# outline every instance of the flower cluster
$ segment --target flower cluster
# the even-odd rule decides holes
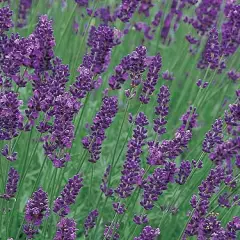
[[[39,227],[42,223],[43,219],[48,217],[49,215],[50,210],[48,204],[48,197],[46,192],[44,192],[42,188],[39,188],[38,190],[33,193],[32,198],[29,199],[26,205],[25,212],[25,219],[27,223],[23,226],[24,232],[30,240],[37,232],[38,234],[38,229]]]
[[[24,27],[27,23],[27,15],[29,11],[31,8],[32,4],[32,0],[20,0],[19,3],[18,21],[18,27]]]
[[[13,138],[18,136],[19,132],[23,127],[23,117],[21,113],[19,108],[22,104],[22,101],[18,100],[18,94],[14,92],[10,91],[8,92],[0,92],[0,140],[10,140]]]
[[[12,198],[14,198],[15,195],[17,191],[17,187],[19,179],[19,175],[17,171],[18,170],[16,170],[12,167],[11,167],[8,173],[8,177],[6,186],[5,191],[6,192],[2,195],[0,195],[0,198],[4,198],[4,199],[8,200]]]
[[[118,101],[116,96],[111,97],[105,96],[102,100],[102,105],[99,112],[96,115],[93,121],[93,125],[91,127],[91,135],[84,137],[82,141],[84,148],[88,150],[90,154],[90,158],[89,161],[95,163],[99,160],[100,155],[101,151],[101,147],[103,142],[106,137],[105,132],[107,128],[109,128],[118,110]]]
[[[146,47],[142,46],[138,46],[133,52],[122,59],[120,64],[119,65],[115,67],[115,75],[112,75],[109,79],[109,86],[113,89],[120,89],[122,84],[129,78],[132,80],[132,84],[131,84],[133,87],[138,85],[141,83],[142,79],[142,73],[146,70],[147,64],[147,58],[146,56],[147,52]]]
[[[169,107],[168,107],[170,99],[170,95],[169,88],[166,86],[164,85],[160,87],[160,88],[157,100],[158,106],[155,107],[155,113],[157,116],[158,117],[154,119],[154,126],[153,128],[156,133],[160,135],[164,134],[166,132],[166,128],[164,127],[167,123],[166,116],[168,115],[168,111]]]
[[[73,219],[67,218],[61,218],[60,222],[57,225],[57,229],[56,234],[54,238],[54,240],[63,240],[61,239],[75,240],[76,238],[76,223]]]
[[[157,228],[155,229],[150,226],[145,226],[147,227],[144,227],[139,237],[135,237],[134,240],[156,240],[158,236],[159,234],[160,236],[160,232],[159,228]]]
[[[128,148],[126,156],[126,159],[123,165],[123,169],[121,172],[122,174],[119,185],[115,191],[121,198],[125,198],[129,197],[132,193],[134,189],[135,185],[141,185],[142,177],[144,172],[140,165],[140,157],[142,152],[142,148],[145,144],[144,141],[147,137],[147,131],[145,127],[149,124],[147,117],[145,116],[143,112],[140,112],[137,116],[135,122],[136,127],[133,131],[133,135],[132,139],[128,142]]]
[[[142,92],[139,99],[143,104],[147,104],[150,100],[150,97],[153,93],[155,89],[156,84],[159,77],[159,72],[161,68],[162,64],[162,60],[160,54],[158,54],[154,57],[153,57],[149,66],[149,68],[146,80],[144,81],[143,86]]]
[[[111,165],[109,165],[106,169],[104,173],[104,175],[102,179],[102,182],[100,186],[101,191],[103,192],[106,197],[109,197],[113,195],[114,191],[112,188],[108,187],[108,180],[110,173],[111,169]]]
[[[75,203],[75,202],[80,190],[83,186],[82,182],[83,180],[83,178],[78,174],[68,180],[68,182],[65,186],[60,195],[54,202],[54,204],[53,211],[62,217],[66,216],[70,211],[70,205]]]
[[[154,206],[154,202],[158,200],[159,196],[163,193],[163,191],[167,189],[170,182],[174,182],[174,176],[177,170],[176,165],[175,163],[167,162],[164,167],[165,168],[156,168],[153,173],[153,174],[149,175],[145,181],[143,182],[142,187],[144,190],[142,198],[140,204],[147,210],[151,210]]]
[[[123,22],[127,22],[131,19],[137,8],[140,2],[140,0],[122,0],[122,3],[121,3],[118,15],[119,19]]]
[[[95,224],[96,226],[96,221],[99,214],[98,210],[96,209],[92,211],[91,211],[85,220],[84,225],[85,235],[87,238],[89,230],[93,228],[94,228]]]

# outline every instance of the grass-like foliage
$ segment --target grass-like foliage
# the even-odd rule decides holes
[[[0,240],[36,239],[41,240],[101,240],[185,240],[189,239],[208,240],[240,240],[240,188],[240,71],[240,2],[235,0],[61,0],[0,0]]]

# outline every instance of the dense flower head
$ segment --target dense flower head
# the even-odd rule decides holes
[[[85,236],[89,236],[88,235],[89,230],[95,227],[97,218],[99,214],[98,210],[96,209],[94,210],[92,210],[89,214],[85,220],[84,225]]]
[[[225,12],[226,16],[226,20],[222,25],[222,33],[221,50],[224,55],[227,56],[234,54],[239,46],[240,42],[240,5],[238,4],[231,4],[227,12]]]
[[[164,167],[165,168],[156,168],[153,173],[153,174],[149,175],[145,181],[143,182],[142,186],[144,190],[142,198],[140,204],[147,210],[151,210],[154,206],[154,202],[158,200],[159,196],[163,193],[163,191],[167,189],[170,182],[174,182],[174,176],[177,170],[176,165],[176,164],[171,162],[167,162]]]
[[[152,22],[152,25],[156,27],[159,26],[161,19],[161,18],[163,14],[161,10],[159,11],[155,14],[154,19]]]
[[[118,12],[118,18],[123,22],[127,22],[131,19],[137,8],[140,2],[140,0],[122,0],[122,4],[121,2],[120,8]]]
[[[121,84],[124,84],[126,80],[130,78],[132,82],[131,85],[134,87],[140,84],[142,80],[142,73],[146,70],[147,66],[147,58],[146,53],[147,55],[147,50],[145,46],[139,46],[130,54],[124,57],[119,65],[115,67],[115,75],[112,75],[109,79],[109,86],[113,89],[119,89],[121,88]]]
[[[91,128],[91,133],[90,135],[83,138],[82,141],[84,148],[88,150],[90,154],[90,158],[89,161],[95,163],[99,160],[101,151],[102,144],[106,136],[105,132],[107,128],[109,128],[118,110],[118,101],[117,97],[113,96],[112,97],[104,96],[102,100],[102,105],[99,112],[96,115],[90,128]]]
[[[192,131],[192,129],[197,127],[197,119],[198,115],[196,111],[197,109],[194,107],[190,106],[185,113],[181,116],[180,120],[182,121],[182,124],[179,129],[182,130],[183,130],[183,129]]]
[[[160,235],[160,231],[159,228],[155,228],[157,229],[150,227],[152,226],[148,226],[144,227],[139,237],[135,237],[134,240],[156,240],[159,235]]]
[[[191,164],[190,161],[182,161],[181,163],[178,171],[176,180],[175,180],[178,184],[183,185],[186,181],[190,174],[192,170]]]
[[[215,26],[217,22],[220,9],[221,8],[222,0],[214,0],[210,1],[208,0],[204,0],[200,2],[195,11],[196,15],[196,19],[192,19],[191,22],[193,26],[199,33],[203,35],[207,32],[214,26]]]
[[[5,191],[6,192],[2,195],[0,195],[0,198],[4,198],[4,199],[8,200],[12,198],[14,198],[15,195],[17,191],[17,187],[19,179],[19,175],[17,171],[18,170],[16,170],[12,167],[11,167],[8,173],[8,177],[6,186]]]
[[[21,0],[19,1],[18,18],[18,22],[17,26],[20,27],[24,27],[27,23],[27,15],[32,6],[32,0]]]
[[[68,182],[65,186],[60,195],[54,202],[54,204],[53,211],[62,217],[66,216],[70,211],[70,205],[74,204],[79,193],[81,188],[83,187],[82,180],[83,182],[83,178],[82,178],[79,173],[68,180]]]
[[[231,163],[231,159],[239,153],[240,149],[240,137],[236,137],[228,140],[216,146],[213,151],[209,156],[212,161],[217,165],[222,165],[220,164],[224,163],[229,166]]]
[[[101,191],[103,192],[106,197],[109,197],[113,195],[114,191],[112,188],[108,187],[108,181],[111,169],[111,165],[108,165],[108,166],[105,171],[104,174],[103,179],[102,177],[102,182],[100,186]]]
[[[105,225],[104,234],[104,238],[107,240],[116,240],[120,239],[120,234],[119,236],[118,230],[120,226],[121,225],[117,222],[115,223],[110,223],[110,225]]]
[[[28,37],[29,45],[32,45],[32,49],[28,49],[32,51],[29,54],[29,60],[24,63],[28,67],[34,68],[37,72],[42,72],[51,69],[51,61],[54,57],[54,53],[53,49],[55,45],[55,40],[53,35],[52,20],[48,20],[48,19],[47,15],[44,15],[40,16],[36,27],[33,33]]]
[[[150,15],[150,10],[154,5],[152,2],[152,0],[142,0],[138,9],[138,13],[140,13],[140,14],[142,13],[146,16],[144,17],[149,17]]]
[[[92,26],[89,33],[89,36],[87,44],[91,48],[90,55],[92,62],[91,71],[96,74],[99,74],[104,72],[108,66],[109,64],[110,59],[111,51],[112,48],[120,43],[118,34],[119,34],[117,29],[112,28],[106,25],[101,25],[98,27]]]
[[[237,80],[240,80],[240,72],[238,72],[234,69],[231,69],[230,72],[229,70],[227,74],[229,78],[230,79],[234,82],[237,82]]]
[[[43,219],[48,217],[50,209],[49,210],[48,201],[48,197],[46,192],[44,192],[42,188],[39,188],[38,190],[34,192],[32,196],[28,201],[26,205],[25,212],[25,219],[27,223],[24,227],[24,231],[26,235],[31,234],[32,231],[37,233],[37,229],[34,230],[34,226],[37,227],[42,224]]]
[[[1,34],[7,31],[12,27],[13,27],[13,23],[11,18],[13,13],[12,12],[8,6],[6,7],[0,8],[0,34]]]
[[[138,215],[135,214],[133,219],[134,223],[136,223],[138,225],[147,224],[149,222],[148,218],[146,214],[142,214]]]
[[[135,185],[141,185],[141,183],[144,172],[140,165],[140,157],[142,153],[142,148],[145,144],[144,140],[147,138],[147,131],[145,127],[149,124],[148,120],[146,116],[143,112],[140,112],[137,116],[135,120],[135,129],[133,130],[133,134],[132,138],[128,143],[128,148],[126,156],[126,159],[123,165],[123,169],[121,172],[122,174],[119,185],[115,191],[121,198],[125,198],[129,197],[132,193],[135,187]]]
[[[150,165],[154,166],[158,165],[162,165],[169,159],[171,160],[176,158],[178,156],[183,153],[186,148],[187,148],[188,144],[192,137],[192,134],[190,130],[184,131],[186,130],[179,130],[175,133],[175,137],[171,140],[164,140],[160,143],[152,141],[148,142],[149,151],[149,155],[147,159],[147,163]]]
[[[114,211],[118,214],[125,214],[123,213],[127,210],[126,209],[125,205],[120,203],[121,202],[115,202],[112,204],[113,206]]]
[[[160,88],[157,100],[158,105],[155,108],[155,113],[157,116],[158,117],[154,119],[154,128],[153,126],[154,131],[160,135],[164,134],[166,131],[166,130],[165,126],[167,122],[166,118],[168,114],[169,108],[170,94],[169,89],[167,86],[163,85]]]
[[[150,97],[153,93],[159,77],[159,72],[161,68],[162,64],[162,60],[160,54],[157,54],[156,56],[151,59],[151,62],[149,66],[149,70],[148,71],[146,80],[143,83],[142,93],[141,94],[139,99],[143,104],[147,104],[150,100]]]
[[[223,65],[220,65],[221,52],[218,35],[218,31],[214,28],[210,31],[209,35],[204,51],[203,51],[201,59],[198,64],[198,67],[202,69],[210,67],[212,69],[216,69],[222,66]]]
[[[22,104],[22,100],[18,100],[18,94],[14,92],[10,91],[6,92],[0,92],[0,140],[10,140],[15,137],[19,135],[19,130],[22,129],[23,125],[23,117],[21,113],[19,108]]]
[[[227,126],[227,130],[230,135],[234,136],[238,136],[240,132],[240,96],[239,91],[236,91],[236,95],[237,99],[236,103],[232,104],[229,105],[229,110],[224,112],[226,113],[225,114],[224,119]]]
[[[202,150],[205,152],[210,153],[215,146],[215,145],[220,144],[223,142],[223,136],[222,132],[223,124],[223,120],[219,119],[217,119],[213,125],[212,123],[212,129],[206,133],[206,135],[202,144]]]
[[[59,222],[57,224],[57,230],[55,235],[54,240],[75,240],[76,238],[76,230],[77,232],[76,225],[76,221],[75,223],[74,219],[66,218],[61,218]]]

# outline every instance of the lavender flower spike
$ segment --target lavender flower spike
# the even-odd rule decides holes
[[[120,5],[120,9],[118,15],[119,19],[123,22],[128,22],[132,17],[137,8],[139,3],[140,3],[140,0],[122,0],[122,4]]]
[[[146,81],[143,83],[143,87],[142,92],[140,96],[140,100],[143,104],[147,104],[150,100],[150,97],[153,93],[155,89],[156,84],[159,77],[159,72],[161,68],[162,64],[162,60],[160,54],[157,54],[156,56],[152,58],[151,63],[149,67],[149,71],[148,72]]]
[[[159,228],[157,228],[155,229],[150,226],[146,226],[142,231],[139,237],[135,237],[134,240],[156,240],[159,235],[160,235],[160,231]]]
[[[83,180],[79,173],[68,180],[68,182],[65,186],[59,197],[54,201],[53,211],[62,217],[66,216],[70,211],[70,205],[75,203],[77,196],[78,195],[80,190],[83,186],[82,182]]]
[[[54,240],[75,240],[76,238],[76,231],[77,231],[76,227],[76,223],[73,219],[67,218],[61,218],[60,222],[57,225],[57,229],[56,234],[54,238]]]
[[[13,23],[11,19],[13,13],[12,12],[8,6],[6,7],[0,8],[0,35],[5,32],[9,30],[12,26],[13,28]]]
[[[5,191],[6,192],[2,195],[0,195],[0,198],[4,198],[4,199],[8,200],[12,198],[14,198],[15,194],[17,191],[17,187],[19,179],[19,175],[17,171],[12,167],[11,167],[8,173],[8,177],[6,186]]]
[[[100,157],[101,149],[102,148],[102,144],[106,136],[105,132],[107,128],[109,128],[118,110],[118,102],[117,97],[113,96],[111,97],[107,97],[107,96],[103,98],[102,102],[103,102],[100,110],[96,115],[93,121],[93,126],[92,124],[91,129],[92,133],[88,136],[84,137],[82,141],[84,148],[88,150],[90,154],[90,158],[89,161],[93,163],[96,163]]]
[[[97,209],[96,209],[92,211],[91,211],[85,220],[84,225],[84,229],[85,233],[84,233],[87,238],[90,229],[94,228],[95,224],[96,226],[96,221],[99,214]]]
[[[49,215],[50,210],[48,204],[48,197],[46,192],[44,192],[42,188],[39,188],[38,190],[33,193],[32,198],[29,199],[26,205],[25,212],[25,219],[27,223],[23,227],[24,232],[27,236],[27,237],[31,239],[34,235],[38,233],[38,229],[42,222],[45,217],[46,219]]]

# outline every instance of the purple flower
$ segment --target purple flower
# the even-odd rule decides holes
[[[109,64],[110,59],[111,51],[112,48],[120,43],[118,34],[118,30],[117,30],[105,25],[101,25],[97,28],[94,26],[91,27],[89,34],[88,42],[87,43],[91,50],[89,57],[91,58],[92,62],[91,71],[93,71],[93,73],[98,74],[102,73],[105,71]]]
[[[85,220],[84,225],[84,229],[85,233],[84,233],[87,238],[89,231],[89,230],[95,227],[97,218],[99,214],[97,209],[96,209],[92,211],[91,211]]]
[[[151,27],[147,24],[144,22],[138,22],[134,24],[135,28],[137,31],[141,31],[143,32],[145,37],[150,40],[151,40],[155,37],[154,36],[151,31]]]
[[[19,130],[22,129],[23,125],[23,117],[19,109],[19,108],[22,104],[22,101],[18,100],[18,94],[10,91],[8,92],[0,92],[0,140],[10,140],[15,137],[19,135]]]
[[[199,40],[190,35],[186,35],[185,37],[188,42],[193,45],[200,43],[199,42]]]
[[[188,110],[184,113],[180,119],[182,122],[182,124],[179,129],[181,130],[185,130],[186,129],[192,131],[193,128],[197,127],[197,120],[198,114],[196,112],[196,108],[191,106],[190,106]]]
[[[154,17],[154,20],[152,21],[152,25],[156,27],[158,27],[160,23],[162,15],[163,14],[161,10],[159,11],[158,11]]]
[[[217,119],[213,125],[211,130],[207,132],[204,140],[202,144],[202,150],[205,152],[210,153],[213,148],[218,144],[221,144],[223,141],[223,133],[222,135],[223,121],[221,119]]]
[[[216,146],[213,151],[209,156],[211,160],[212,161],[217,165],[224,163],[224,159],[229,167],[231,159],[239,153],[240,149],[240,137],[235,137],[237,138],[230,139]]]
[[[137,225],[147,224],[149,221],[147,215],[143,214],[137,215],[135,213],[133,220]]]
[[[198,66],[201,70],[202,69],[210,67],[211,69],[215,69],[221,67],[220,59],[221,55],[221,51],[218,36],[218,32],[215,27],[210,31],[209,35],[205,48],[202,54],[201,60],[199,61]]]
[[[75,1],[79,6],[86,7],[88,6],[88,0],[75,0]]]
[[[224,193],[220,195],[218,199],[218,204],[222,207],[230,208],[231,207],[229,199],[229,195],[226,193]]]
[[[144,190],[142,198],[140,202],[140,204],[147,210],[151,210],[154,206],[154,202],[158,200],[159,196],[163,193],[163,191],[167,189],[169,183],[174,181],[174,176],[177,170],[176,165],[175,163],[167,162],[164,167],[165,168],[156,168],[153,173],[153,174],[149,175],[145,181],[143,182],[142,186]]]
[[[118,14],[118,18],[123,22],[127,22],[131,19],[137,8],[140,2],[140,0],[122,0]]]
[[[126,209],[125,205],[120,203],[121,202],[115,202],[112,204],[113,206],[114,211],[118,214],[125,214],[123,213],[127,210]]]
[[[169,89],[167,86],[163,85],[160,88],[157,101],[158,102],[158,106],[155,107],[155,113],[157,116],[158,117],[154,119],[154,128],[153,126],[154,131],[160,135],[166,133],[166,129],[165,126],[167,123],[166,116],[167,118],[169,108],[170,94]]]
[[[13,23],[11,18],[13,13],[12,12],[8,6],[6,7],[0,8],[0,35],[5,32],[9,31],[10,28],[13,27]]]
[[[171,81],[175,79],[174,74],[173,73],[168,71],[167,69],[166,71],[162,73],[162,77],[164,80],[168,80]]]
[[[133,130],[133,134],[132,138],[128,143],[128,148],[126,156],[126,159],[123,165],[123,169],[121,172],[122,174],[119,185],[115,191],[121,198],[125,198],[129,197],[132,193],[134,189],[135,185],[141,185],[142,177],[144,172],[140,165],[140,157],[142,153],[142,148],[145,144],[144,141],[147,137],[147,131],[145,127],[149,124],[148,120],[144,113],[140,112],[137,116],[135,122],[135,129]]]
[[[157,228],[155,229],[150,226],[145,226],[147,227],[144,227],[139,237],[135,237],[134,240],[156,240],[159,235],[160,235],[160,231],[159,228]]]
[[[150,97],[153,93],[159,77],[159,72],[161,68],[162,64],[162,59],[159,53],[155,57],[153,57],[149,66],[149,68],[146,80],[143,83],[142,93],[141,94],[139,99],[143,104],[147,104],[150,100]]]
[[[192,170],[190,161],[182,161],[180,165],[179,170],[177,174],[177,177],[175,181],[179,184],[181,185],[185,184],[186,181],[190,174]]]
[[[27,23],[27,15],[29,11],[31,8],[32,4],[32,0],[20,0],[19,4],[18,17],[18,24],[17,26],[21,28],[22,27],[24,27]]]
[[[103,179],[102,177],[102,182],[100,186],[101,191],[103,192],[106,197],[108,197],[112,196],[114,192],[113,189],[108,187],[108,180],[111,169],[111,165],[108,165],[108,166],[105,171],[104,174]]]
[[[118,230],[120,226],[118,222],[114,223],[112,225],[112,223],[109,225],[105,225],[104,236],[106,240],[116,240],[120,239],[120,234],[119,236]]]
[[[221,50],[224,55],[227,56],[234,54],[239,46],[240,42],[240,5],[238,4],[230,4],[227,12],[225,12],[226,16],[226,20],[222,25],[222,33]]]
[[[191,140],[192,134],[190,130],[185,131],[180,129],[176,132],[175,137],[171,140],[164,140],[160,143],[152,141],[148,143],[149,151],[149,155],[147,159],[147,163],[150,165],[154,166],[158,165],[162,165],[167,162],[165,161],[168,159],[174,159],[182,153],[186,149],[189,142]]]
[[[238,136],[240,132],[240,96],[239,91],[236,91],[237,99],[236,103],[232,104],[229,105],[229,111],[225,111],[225,114],[224,119],[227,126],[227,130],[230,135],[234,136]]]
[[[24,232],[27,236],[29,238],[33,238],[34,235],[38,233],[39,224],[40,225],[41,225],[44,218],[48,218],[50,210],[48,204],[48,197],[46,192],[44,192],[42,188],[39,188],[38,190],[33,193],[32,198],[29,199],[26,205],[25,210],[25,219],[27,223],[23,227]]]
[[[75,223],[74,219],[66,218],[61,218],[59,223],[57,225],[57,229],[56,234],[54,238],[54,240],[62,240],[66,239],[67,240],[75,240],[76,238],[76,230],[77,232],[76,225],[76,221]]]
[[[46,71],[51,69],[51,61],[54,57],[54,53],[53,49],[55,45],[55,40],[53,34],[52,21],[48,19],[47,15],[43,15],[39,17],[39,19],[38,23],[33,33],[29,36],[27,40],[29,45],[30,45],[28,49],[29,53],[29,57],[28,62],[26,59],[24,64],[28,67],[34,68],[37,72],[41,72]]]
[[[11,167],[8,173],[8,177],[6,186],[5,191],[6,192],[2,195],[0,195],[0,198],[4,198],[4,199],[8,200],[12,198],[14,198],[15,195],[17,191],[17,187],[19,179],[19,175],[17,171],[12,167]]]
[[[2,150],[1,151],[2,155],[6,157],[6,159],[10,161],[11,162],[16,161],[17,159],[17,152],[14,152],[10,153],[10,150],[7,144],[6,144]]]
[[[240,72],[238,72],[234,69],[231,70],[227,73],[229,78],[230,79],[234,82],[237,82],[235,81],[240,80]]]
[[[146,70],[147,66],[147,56],[146,58],[147,51],[146,47],[142,46],[138,46],[133,52],[122,59],[120,64],[116,67],[115,68],[115,75],[112,75],[109,79],[109,86],[113,89],[119,89],[121,88],[121,84],[124,84],[127,79],[130,78],[132,82],[131,84],[133,88],[134,87],[140,84],[142,80],[142,75],[145,70]]]
[[[207,32],[214,26],[215,26],[217,22],[220,9],[221,8],[222,0],[214,0],[210,1],[208,0],[204,0],[200,2],[195,11],[196,15],[196,19],[192,19],[191,22],[193,27],[202,35],[203,35]]]
[[[70,205],[74,204],[79,193],[81,188],[83,187],[82,180],[83,182],[83,178],[82,178],[79,173],[68,180],[68,182],[65,186],[60,195],[54,202],[54,204],[53,211],[62,217],[66,216],[70,211]]]
[[[96,115],[93,121],[93,125],[91,125],[91,133],[90,135],[83,138],[82,141],[84,148],[88,150],[90,154],[90,158],[89,161],[95,163],[99,160],[103,141],[106,137],[106,136],[105,132],[107,128],[109,128],[112,122],[114,117],[116,116],[118,109],[118,102],[117,97],[114,96],[110,97],[105,96],[102,100],[102,105],[99,112]]]
[[[144,17],[149,17],[150,15],[149,10],[150,12],[150,7],[151,9],[154,5],[152,2],[152,0],[142,0],[138,9],[138,13],[142,14],[140,13],[142,13],[146,16]]]

